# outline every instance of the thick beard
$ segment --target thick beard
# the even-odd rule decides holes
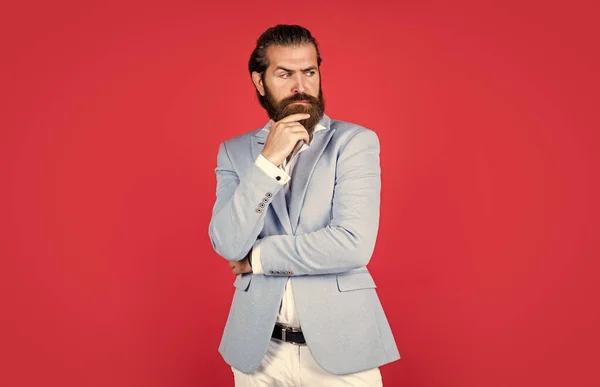
[[[302,93],[295,94],[278,102],[274,100],[273,96],[265,85],[265,96],[263,97],[263,105],[269,117],[276,122],[292,114],[303,113],[311,114],[309,118],[297,121],[307,130],[311,139],[315,128],[324,115],[324,101],[321,87],[319,87],[319,94],[318,98],[308,94]],[[294,101],[300,101],[305,100],[309,102],[309,105],[299,104],[293,104]]]

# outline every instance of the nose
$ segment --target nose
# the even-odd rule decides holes
[[[304,81],[302,76],[296,76],[295,78],[295,82],[293,87],[292,90],[293,93],[303,93],[305,92],[305,88]]]

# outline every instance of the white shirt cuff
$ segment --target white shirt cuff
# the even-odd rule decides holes
[[[262,274],[264,273],[262,267],[262,265],[260,259],[260,245],[262,241],[263,240],[258,240],[253,247],[251,252],[252,256],[252,272],[255,274]]]
[[[290,179],[290,176],[282,169],[276,166],[268,160],[260,153],[255,162],[258,167],[260,168],[268,175],[279,182],[281,185],[285,185]]]

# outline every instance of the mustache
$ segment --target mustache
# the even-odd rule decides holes
[[[319,103],[319,100],[313,96],[308,94],[302,93],[298,93],[286,98],[281,101],[281,106],[285,106],[297,101],[307,101],[311,104],[315,105]]]

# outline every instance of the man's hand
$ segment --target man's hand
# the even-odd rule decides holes
[[[252,250],[251,250],[249,254],[243,259],[241,261],[231,262],[229,264],[233,274],[236,275],[247,273],[251,273],[252,269],[249,258]]]
[[[309,118],[311,114],[300,113],[290,115],[277,122],[271,121],[270,131],[261,154],[268,160],[276,166],[280,166],[286,158],[293,150],[297,143],[302,140],[308,143],[310,139],[308,132],[298,121]]]

